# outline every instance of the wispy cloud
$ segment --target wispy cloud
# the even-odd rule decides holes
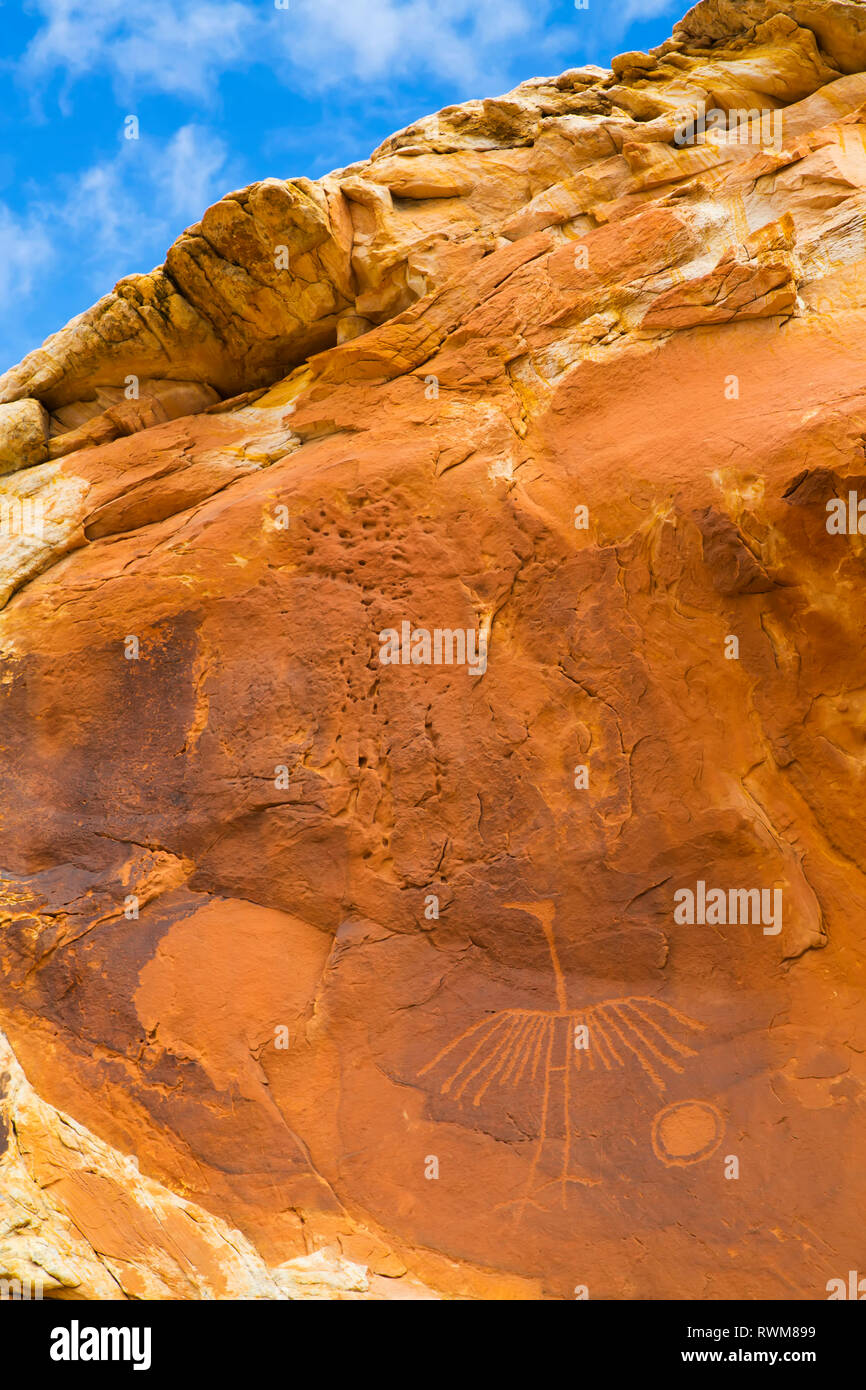
[[[488,85],[492,66],[503,69],[516,41],[543,40],[547,4],[517,0],[366,0],[363,5],[346,4],[343,0],[299,0],[288,23],[279,23],[284,14],[277,12],[269,25],[276,45],[306,85],[325,89],[348,79],[373,84],[419,75]]]
[[[0,203],[0,370],[20,356],[20,344],[27,341],[26,307],[30,298],[39,288],[56,263],[52,241],[41,217],[32,213],[19,215],[4,203]]]
[[[231,167],[224,142],[204,127],[188,123],[167,140],[123,141],[116,155],[77,174],[62,176],[52,191],[34,188],[23,215],[16,217],[0,206],[0,306],[13,292],[20,300],[37,278],[50,280],[55,262],[67,257],[69,245],[75,247],[78,273],[95,293],[102,293],[121,275],[152,268],[148,259],[155,244],[166,250],[185,225],[198,220],[206,207],[220,196],[230,181]]]
[[[173,95],[206,97],[222,73],[248,61],[260,21],[254,8],[234,0],[186,4],[173,0],[150,0],[142,5],[132,0],[35,0],[35,6],[45,20],[23,55],[20,72],[29,79],[59,71],[73,79],[97,72],[110,72],[123,91],[155,91]]]
[[[533,64],[534,74],[560,71],[601,37],[612,52],[628,26],[682,9],[682,0],[591,0],[588,10],[577,10],[562,0],[313,0],[288,0],[286,9],[264,0],[69,0],[31,0],[43,21],[20,59],[18,74],[37,89],[54,75],[61,75],[66,91],[79,80],[96,74],[110,78],[119,101],[133,101],[150,93],[197,100],[201,106],[214,100],[224,75],[260,67],[297,92],[325,95],[351,86],[361,100],[408,83],[420,90],[443,82],[465,94],[489,95],[512,86],[517,55]]]
[[[690,6],[679,0],[625,0],[614,10],[614,32],[622,33],[632,23],[644,21],[673,12],[679,18]],[[605,28],[602,32],[608,32]]]
[[[289,9],[234,0],[223,3],[152,0],[140,5],[124,0],[33,0],[44,21],[22,57],[21,71],[29,80],[59,72],[71,81],[98,72],[111,74],[117,90],[130,95],[151,92],[207,98],[223,73],[260,63],[304,90],[325,90],[349,81],[373,85],[414,77],[489,85],[493,71],[504,75],[518,44],[533,44],[539,51],[567,44],[570,30],[561,24],[554,33],[544,32],[551,0],[365,0],[361,5],[341,0],[289,0]],[[650,4],[654,0],[631,0],[631,4]]]
[[[162,206],[168,216],[188,223],[199,219],[206,207],[227,190],[227,180],[230,176],[231,168],[225,143],[207,129],[195,124],[189,124],[182,127],[158,152],[155,161],[150,164],[150,180],[162,193]]]
[[[41,216],[32,211],[20,216],[5,204],[0,203],[0,313],[6,314],[14,302],[29,293],[34,283],[44,276],[52,255],[52,242]]]

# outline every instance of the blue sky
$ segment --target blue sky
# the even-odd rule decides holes
[[[318,176],[367,156],[390,133],[447,104],[500,94],[526,79],[590,62],[608,66],[612,54],[661,43],[687,7],[681,0],[590,0],[588,9],[577,10],[571,0],[209,0],[0,0],[0,372],[105,293],[121,276],[158,265],[174,238],[223,193],[264,177]],[[139,122],[139,140],[124,138],[124,122],[133,115]]]

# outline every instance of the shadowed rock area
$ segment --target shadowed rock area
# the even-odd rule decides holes
[[[53,1297],[574,1298],[815,1299],[862,1262],[864,1083],[866,657],[862,651],[866,464],[866,6],[851,0],[701,0],[662,46],[437,113],[392,137],[367,161],[317,181],[270,179],[225,197],[182,235],[152,274],[131,276],[0,379],[0,1022],[8,1040],[0,1054],[0,1277],[41,1280]]]

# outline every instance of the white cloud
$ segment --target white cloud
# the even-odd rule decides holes
[[[238,65],[250,48],[250,38],[258,23],[254,9],[238,0],[185,4],[170,0],[34,0],[45,21],[26,50],[21,65],[23,76],[34,78],[59,70],[74,78],[98,71],[110,71],[118,88],[135,91],[152,90],[175,95],[205,97],[221,73]]]
[[[111,73],[117,93],[130,98],[147,91],[205,99],[215,92],[221,74],[261,63],[303,90],[327,90],[350,81],[374,87],[403,78],[444,79],[484,92],[510,85],[516,57],[539,64],[545,54],[567,66],[588,39],[613,45],[631,24],[683,9],[682,0],[591,0],[589,9],[577,11],[557,0],[355,0],[288,0],[288,9],[277,9],[271,0],[31,0],[44,21],[22,58],[21,72],[33,81],[58,71],[73,79],[97,72]]]
[[[154,182],[162,191],[164,200],[163,205],[168,215],[190,222],[199,220],[206,207],[227,190],[227,149],[222,140],[195,123],[180,128],[159,154],[151,176]]]
[[[367,0],[364,5],[345,4],[345,0],[299,0],[293,13],[277,12],[270,26],[274,39],[305,85],[328,88],[352,79],[373,84],[418,75],[456,80],[463,84],[490,85],[491,65],[503,71],[513,56],[514,42],[542,42],[547,4],[519,0]]]
[[[18,217],[6,204],[0,203],[0,311],[5,315],[30,291],[34,283],[45,277],[52,258],[52,241],[40,217],[30,213]]]
[[[261,62],[306,89],[326,89],[347,81],[376,84],[409,76],[443,78],[490,87],[492,71],[504,76],[518,45],[550,46],[545,26],[550,0],[362,0],[291,0],[287,10],[245,0],[199,0],[191,5],[180,0],[33,0],[45,20],[22,58],[22,73],[33,81],[59,70],[74,79],[96,72],[110,72],[118,91],[129,97],[144,91],[203,97],[212,92],[221,73]],[[559,30],[563,44],[571,31]]]
[[[118,96],[129,100],[146,91],[206,99],[215,93],[221,74],[261,63],[302,91],[327,91],[350,83],[373,90],[404,80],[446,80],[466,91],[491,92],[511,86],[516,57],[536,65],[568,66],[588,39],[614,45],[630,24],[683,8],[679,0],[591,0],[591,8],[581,12],[554,0],[357,0],[290,0],[286,10],[266,0],[106,0],[32,0],[44,21],[22,58],[22,73],[34,82],[58,70],[73,80],[95,72],[110,73]]]
[[[631,23],[645,21],[675,10],[678,18],[691,6],[682,4],[682,0],[626,0],[620,6],[616,15],[616,32],[622,33]]]
[[[0,257],[5,244],[4,225],[8,225],[8,240],[31,271],[31,282],[40,263],[44,279],[51,273],[45,259],[55,254],[66,256],[70,247],[75,248],[77,269],[96,294],[103,294],[117,278],[135,271],[147,270],[161,260],[174,238],[224,192],[232,180],[225,144],[205,128],[191,123],[180,128],[169,140],[122,141],[118,154],[73,176],[61,177],[49,196],[39,189],[33,195],[22,218],[4,221],[0,211]],[[20,298],[22,288],[19,277],[15,296]]]

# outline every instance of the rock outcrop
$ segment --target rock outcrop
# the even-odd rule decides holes
[[[141,1174],[135,1158],[122,1156],[34,1094],[5,1038],[0,1037],[0,1260],[3,1296],[13,1299],[137,1299],[230,1298],[279,1300],[384,1298],[428,1296],[425,1289],[412,1280],[371,1278],[366,1268],[345,1259],[337,1250],[324,1248],[269,1270],[245,1236]]]
[[[316,182],[269,180],[225,197],[177,241],[159,270],[127,280],[0,379],[0,469],[24,422],[14,469],[0,480],[0,1014],[7,1037],[7,1147],[0,1161],[0,1264],[61,1297],[299,1297],[359,1297],[824,1298],[827,1281],[862,1265],[863,1180],[851,1158],[864,1141],[866,866],[860,831],[866,665],[861,647],[866,497],[866,7],[851,0],[701,0],[662,46],[441,112],[390,138],[369,160]]]
[[[20,399],[0,406],[0,474],[7,474],[41,463],[47,458],[49,450],[48,416],[42,405],[35,399]]]

